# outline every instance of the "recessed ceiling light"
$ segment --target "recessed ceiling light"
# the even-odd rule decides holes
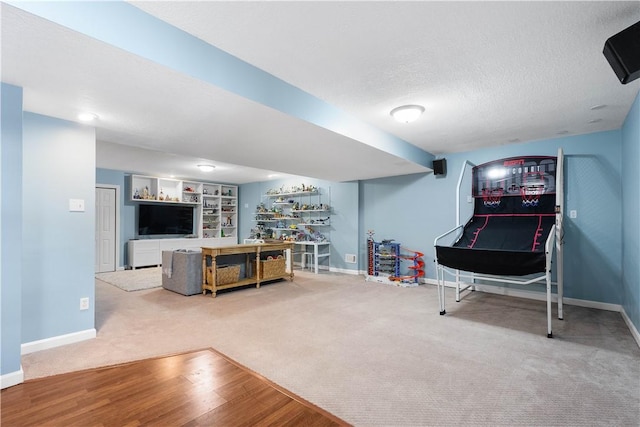
[[[397,121],[403,123],[409,123],[414,121],[418,119],[426,109],[422,106],[418,105],[405,105],[403,106],[397,107],[390,111],[390,115]]]
[[[214,170],[215,166],[208,164],[200,164],[196,166],[203,172],[210,172]]]
[[[85,122],[90,122],[96,120],[98,117],[98,115],[94,113],[80,113],[78,116],[78,120]]]
[[[518,138],[512,138],[514,139],[509,139],[508,141],[509,143],[513,143],[520,142],[520,139]]]
[[[603,104],[597,104],[599,105],[595,105],[589,108],[592,110],[599,110],[607,107],[607,105]]]
[[[275,178],[281,176],[278,174],[270,174],[266,176],[269,178]]]
[[[603,120],[600,118],[594,118],[596,119],[592,119],[587,122],[591,124],[594,123],[600,122]]]
[[[560,130],[562,131],[558,131],[557,134],[560,135],[568,134],[570,132],[567,130]]]

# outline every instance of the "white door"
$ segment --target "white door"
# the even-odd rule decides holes
[[[115,271],[116,267],[116,262],[115,258],[116,250],[116,188],[104,188],[96,187],[96,204],[95,255],[95,272],[104,272]]]

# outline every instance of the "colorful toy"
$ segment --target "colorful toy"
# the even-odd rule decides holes
[[[407,286],[410,284],[417,286],[420,277],[424,277],[424,270],[425,264],[422,258],[424,255],[422,252],[410,250],[402,247],[399,243],[393,243],[393,239],[382,240],[381,242],[375,242],[373,238],[374,233],[373,230],[368,230],[368,274],[367,281],[373,281],[384,282],[385,280],[401,286]],[[401,274],[401,260],[412,261],[412,265],[408,266],[409,274]],[[400,252],[405,250],[405,254]]]

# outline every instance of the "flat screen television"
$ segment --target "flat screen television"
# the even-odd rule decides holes
[[[193,234],[194,220],[194,208],[191,206],[154,204],[140,204],[138,215],[138,235],[186,235]]]

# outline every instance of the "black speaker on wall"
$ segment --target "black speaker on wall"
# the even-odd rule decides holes
[[[446,173],[446,159],[436,159],[438,160],[433,160],[432,167],[434,175],[445,175]]]
[[[603,53],[610,65],[622,84],[628,83],[640,77],[640,21],[618,33],[606,40]]]

